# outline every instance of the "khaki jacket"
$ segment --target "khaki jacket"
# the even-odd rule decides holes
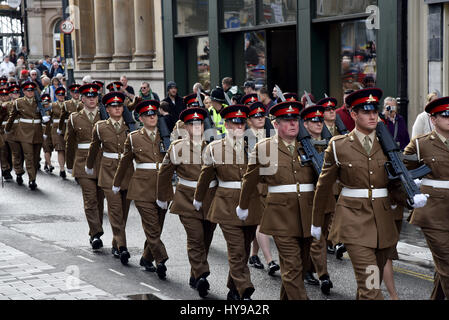
[[[298,149],[302,146],[296,141],[295,152],[293,156],[277,135],[257,144],[254,151],[252,152],[250,164],[244,177],[242,191],[240,197],[240,208],[246,209],[251,200],[251,192],[259,182],[267,183],[268,187],[286,185],[309,184],[315,184],[314,172],[312,166],[308,165],[302,165],[298,154]],[[266,207],[264,211],[260,226],[260,232],[271,235],[298,237],[310,237],[311,216],[313,196],[313,192],[295,193],[268,193],[266,200]],[[266,169],[270,164],[266,163],[262,164],[257,154],[261,154],[264,157],[274,157],[275,160],[271,164],[274,170],[268,175],[260,175],[262,168]],[[277,156],[271,154],[271,150],[276,150]]]
[[[73,169],[73,176],[76,178],[84,178],[97,179],[98,177],[97,173],[99,169],[101,158],[102,158],[100,153],[97,154],[94,167],[94,175],[87,175],[85,171],[85,167],[89,149],[78,149],[78,144],[90,144],[92,139],[92,133],[95,123],[101,120],[99,111],[97,113],[93,123],[91,123],[84,109],[82,111],[71,114],[67,126],[67,130],[65,138],[66,142],[66,157],[67,169]]]
[[[337,204],[329,239],[336,243],[357,244],[366,247],[384,249],[395,245],[399,239],[398,233],[394,221],[394,215],[391,206],[395,204],[403,205],[405,201],[405,194],[401,192],[400,188],[389,181],[384,164],[389,160],[383,152],[380,144],[376,137],[372,147],[371,154],[368,155],[357,137],[354,131],[345,136],[334,137],[325,153],[325,161],[322,172],[317,184],[317,188],[314,200],[313,215],[313,225],[317,227],[323,226],[326,203],[327,198],[333,196],[333,186],[337,179],[342,186],[352,189],[389,189],[389,197],[373,199],[347,197],[340,195]]]
[[[119,154],[121,159],[124,153],[124,147],[127,136],[130,132],[128,127],[124,122],[118,134],[110,119],[108,120],[97,122],[92,133],[92,138],[89,151],[86,162],[87,168],[93,168],[98,154],[108,153]],[[119,164],[119,159],[113,159],[102,156],[98,177],[98,186],[111,190],[113,184],[113,180]],[[122,190],[127,190],[131,177],[133,174],[133,166],[129,166],[124,178],[120,186]]]
[[[125,144],[123,157],[121,159],[113,181],[113,186],[119,187],[125,178],[129,171],[129,167],[132,167],[134,159],[136,164],[152,163],[156,163],[159,168],[164,158],[164,153],[161,153],[161,141],[159,131],[154,142],[153,142],[146,132],[145,127],[133,132],[128,135]],[[140,169],[136,168],[129,183],[127,198],[130,200],[155,203],[157,199],[157,180],[158,170]],[[167,196],[168,201],[172,200],[173,189]]]
[[[158,175],[158,199],[166,202],[172,188],[172,177],[175,170],[178,177],[188,181],[197,182],[200,176],[203,161],[202,154],[208,144],[204,141],[200,149],[194,154],[194,147],[189,138],[178,140],[172,143],[167,154],[166,154]],[[196,188],[177,183],[176,190],[169,212],[187,217],[206,220],[208,212],[217,188],[209,188],[207,193],[203,201],[203,205],[200,211],[196,211],[193,205],[193,199]],[[185,157],[185,153],[189,154],[190,163],[183,164],[179,159]]]
[[[18,127],[18,123],[13,123],[13,124],[10,131],[9,132],[8,137],[7,135],[5,141],[15,142],[17,141],[16,132]],[[7,112],[6,117],[1,120],[2,124],[6,124],[7,120],[8,120],[9,116],[12,111],[14,107],[14,101],[10,101],[6,102],[3,104],[6,108]],[[4,128],[4,126],[1,127]],[[17,118],[16,121],[18,120]]]
[[[11,130],[15,120],[24,119],[35,121],[39,121],[39,123],[29,123],[19,122],[18,126],[15,133],[18,142],[34,144],[43,144],[43,129],[41,123],[41,116],[39,112],[37,104],[34,97],[29,100],[25,97],[17,99],[13,104],[15,106],[13,107],[6,125],[5,130],[9,132]]]
[[[440,139],[435,131],[434,132],[414,138],[406,148],[404,152],[407,155],[414,154],[418,154],[420,162],[419,165],[425,164],[433,170],[424,178],[442,181],[449,181],[449,149]],[[445,231],[449,231],[449,189],[434,188],[429,186],[421,186],[422,193],[430,195],[427,203],[424,208],[416,209],[413,212],[411,223],[423,228],[428,228]],[[406,165],[411,169],[413,169],[418,166],[416,163],[410,163]],[[417,143],[419,146],[419,151],[418,153]]]
[[[60,121],[58,127],[58,129],[64,133],[65,133],[65,121],[69,119],[70,114],[76,112],[80,112],[84,107],[83,102],[82,104],[81,100],[76,100],[72,99],[64,102],[63,105],[59,119]]]
[[[235,150],[229,146],[230,142],[225,138],[208,145],[205,152],[205,158],[194,197],[198,201],[203,202],[209,190],[210,183],[215,179],[227,182],[233,182],[242,181],[248,165],[248,158],[245,153],[243,164],[237,164],[237,154]],[[260,198],[257,188],[252,189],[249,196],[251,199],[247,208],[249,208],[249,214],[246,221],[241,221],[236,214],[236,209],[239,203],[240,193],[241,189],[231,189],[225,188],[218,186],[216,193],[208,213],[208,220],[215,223],[237,226],[249,226],[258,225],[262,214],[262,210]],[[232,160],[232,164],[225,164],[226,159]]]
[[[53,141],[54,140],[58,138],[57,130],[61,124],[62,128],[64,128],[60,131],[65,132],[66,128],[65,122],[61,123],[55,123],[54,120],[59,120],[61,117],[63,111],[64,105],[63,103],[57,102],[53,102],[55,103],[51,103],[51,110],[48,115],[51,117],[51,121],[47,123],[46,127],[45,128],[45,134],[48,136],[52,135],[51,136]]]

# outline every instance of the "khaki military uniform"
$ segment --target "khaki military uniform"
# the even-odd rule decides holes
[[[280,296],[281,300],[294,300],[307,299],[303,281],[303,271],[308,270],[309,254],[310,243],[312,239],[310,233],[312,204],[315,178],[313,168],[309,165],[302,166],[299,156],[298,149],[301,143],[295,142],[292,154],[282,140],[277,135],[258,143],[251,156],[250,164],[244,178],[240,201],[240,208],[246,209],[250,200],[248,195],[260,180],[268,185],[268,193],[266,201],[266,205],[261,222],[260,232],[274,237],[279,254],[282,282]],[[277,162],[263,165],[257,157],[259,153],[265,157],[274,157]],[[274,170],[268,175],[260,175],[260,169],[266,169],[271,164]],[[291,190],[281,190],[289,185]],[[274,149],[277,154],[271,154]]]
[[[4,131],[4,127],[7,123],[4,119],[8,119],[9,113],[8,115],[8,110],[6,107],[0,106],[0,136],[2,140],[2,146],[0,146],[0,156],[1,170],[3,171],[7,171],[11,170],[10,161],[10,150],[9,146],[6,142],[5,144],[7,138]]]
[[[12,158],[12,162],[15,173],[20,176],[24,174],[25,172],[23,164],[24,158],[22,148],[20,142],[17,141],[16,133],[19,122],[17,118],[13,124],[9,133],[5,138],[5,140],[9,146],[11,151]],[[9,115],[14,107],[14,101],[10,101],[3,104],[7,110]],[[2,125],[6,125],[8,116],[2,120]]]
[[[102,154],[102,158],[98,175],[98,186],[102,188],[107,200],[109,221],[111,225],[113,236],[112,246],[118,250],[122,247],[127,247],[125,230],[131,201],[127,199],[127,192],[129,181],[133,173],[133,166],[129,167],[125,177],[120,186],[122,190],[117,195],[112,192],[113,179],[124,151],[124,146],[129,130],[125,124],[119,122],[119,129],[117,130],[114,125],[112,119],[103,121],[97,122],[93,130],[91,143],[86,163],[87,168],[93,168],[99,152]]]
[[[132,165],[134,160],[136,164],[136,169],[129,182],[127,200],[134,200],[141,217],[146,239],[144,246],[143,258],[148,261],[152,262],[155,260],[157,264],[166,262],[168,258],[165,246],[160,238],[165,220],[166,211],[159,208],[156,203],[157,197],[157,176],[160,165],[163,161],[164,155],[161,151],[161,145],[162,141],[158,131],[153,142],[143,127],[141,129],[129,134],[126,140],[123,157],[121,159],[113,181],[113,186],[118,187],[121,185],[129,169]],[[170,202],[172,198],[173,190],[166,196]]]
[[[83,102],[82,104],[81,100],[76,100],[72,99],[68,101],[64,101],[63,106],[63,108],[61,108],[61,111],[58,124],[58,129],[63,133],[62,135],[64,136],[66,125],[69,118],[70,114],[76,112],[80,112],[84,107]]]
[[[210,183],[216,178],[220,182],[209,210],[207,218],[214,223],[218,223],[223,232],[227,244],[229,268],[227,286],[230,290],[237,291],[242,298],[245,292],[249,296],[255,291],[250,276],[250,271],[247,264],[249,257],[251,244],[255,237],[255,232],[260,221],[261,211],[260,197],[256,188],[248,194],[251,199],[249,207],[249,216],[245,221],[239,220],[236,211],[239,201],[242,180],[247,168],[248,158],[243,146],[236,150],[232,142],[225,138],[209,144],[205,152],[205,159],[194,197],[198,202],[203,202],[209,190]]]
[[[442,141],[446,140],[435,131],[431,133],[414,138],[406,148],[404,154],[417,154],[420,161],[419,165],[425,164],[431,168],[433,171],[424,178],[421,188],[422,193],[430,195],[427,203],[424,208],[416,209],[413,212],[411,223],[420,227],[423,232],[433,256],[436,271],[435,288],[432,298],[437,298],[436,292],[440,292],[439,296],[449,297],[449,204],[447,200],[449,199],[449,168],[448,164],[449,156],[449,147]],[[416,164],[411,163],[408,166],[412,169]]]
[[[104,235],[102,225],[103,221],[104,195],[103,191],[98,184],[98,174],[102,155],[98,153],[93,166],[94,172],[93,176],[86,174],[85,170],[86,162],[92,137],[92,133],[95,123],[101,120],[98,110],[92,123],[90,120],[85,109],[77,113],[72,113],[69,119],[65,138],[66,142],[66,162],[68,170],[73,170],[72,174],[81,186],[83,197],[85,214],[89,225],[89,234],[91,237]]]
[[[16,129],[15,136],[17,140],[21,144],[24,155],[28,175],[30,181],[35,181],[36,179],[37,166],[39,161],[40,153],[43,141],[43,130],[41,122],[41,118],[36,101],[34,97],[30,99],[24,97],[16,100],[13,107],[7,124],[6,125],[5,130],[9,132],[12,128],[16,119],[19,119],[18,127]]]
[[[193,205],[193,200],[196,187],[201,172],[202,154],[206,146],[205,142],[195,147],[189,138],[176,141],[172,143],[169,150],[164,159],[158,175],[158,200],[163,202],[168,201],[168,196],[172,188],[171,180],[175,170],[179,179],[170,209],[171,213],[179,215],[180,220],[183,225],[187,235],[187,248],[188,256],[191,267],[191,277],[197,280],[202,277],[207,277],[210,273],[209,265],[207,259],[209,250],[216,224],[211,222],[207,218],[207,214],[216,191],[217,181],[212,182],[199,212],[196,211]],[[186,159],[186,154],[188,154],[189,163],[181,163],[180,158]]]
[[[51,137],[52,144],[55,151],[65,151],[65,144],[64,135],[57,134],[57,131],[60,125],[60,120],[64,107],[64,103],[59,102],[55,102],[51,104],[51,111],[49,115],[51,118],[51,122],[47,123],[46,132],[47,137]],[[66,120],[62,124],[62,132],[66,132]]]
[[[391,184],[384,166],[388,159],[383,152],[380,144],[373,133],[371,152],[367,153],[354,130],[349,135],[334,137],[325,153],[325,161],[322,173],[318,181],[314,202],[313,217],[313,225],[317,227],[323,227],[328,197],[332,197],[334,183],[338,179],[343,188],[342,192],[338,200],[329,238],[335,243],[344,243],[346,247],[354,269],[357,283],[357,299],[384,299],[380,288],[368,288],[366,285],[368,277],[372,276],[372,271],[368,272],[371,266],[377,266],[379,270],[379,286],[382,279],[384,265],[399,239],[399,235],[396,227],[392,210],[392,204],[405,204],[405,195],[399,192],[400,188]],[[362,189],[366,191],[366,197],[354,197],[355,189]],[[347,190],[351,191],[348,196]]]

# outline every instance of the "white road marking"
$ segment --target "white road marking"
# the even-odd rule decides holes
[[[160,290],[152,286],[142,282],[141,281],[140,285],[145,286],[155,291],[160,292]]]
[[[52,245],[53,247],[61,251],[66,251],[68,250],[64,248],[57,245]]]
[[[94,261],[79,255],[76,257],[80,257],[79,258],[89,262],[93,263]]]
[[[30,238],[38,241],[42,242],[45,241],[41,239],[33,236],[30,236]]]
[[[21,233],[22,231],[14,227],[9,227],[11,230]]]
[[[115,269],[107,269],[110,271],[121,276],[125,276],[125,275],[119,272],[114,270]]]

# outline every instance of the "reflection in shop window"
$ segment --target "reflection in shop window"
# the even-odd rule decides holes
[[[210,90],[210,68],[209,53],[210,49],[209,44],[209,37],[198,37],[197,51],[198,75],[198,80],[202,85],[204,90]]]
[[[229,29],[253,26],[255,25],[255,0],[223,0],[224,24],[224,28]]]
[[[177,33],[180,35],[199,32],[208,32],[208,1],[204,0],[195,1],[191,0],[176,0],[177,8]]]
[[[342,78],[343,90],[357,90],[368,87],[374,87],[376,83],[377,72],[376,67],[376,30],[370,30],[366,28],[365,20],[359,20],[354,22],[346,22],[341,24],[341,31],[342,58],[341,62],[342,68]]]
[[[378,0],[316,0],[316,17],[318,18],[335,16],[353,14],[362,13],[366,13],[366,8],[372,5],[377,5]]]
[[[245,54],[246,78],[255,82],[256,86],[256,89],[260,89],[261,87],[265,86],[266,82],[266,42],[265,31],[259,31],[253,32],[245,33]]]
[[[258,16],[258,20],[259,24],[263,25],[268,24],[276,24],[289,22],[296,21],[297,13],[297,0],[263,0],[260,9]]]

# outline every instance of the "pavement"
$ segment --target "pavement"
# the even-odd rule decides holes
[[[39,172],[37,180],[39,188],[35,193],[14,183],[6,183],[4,189],[0,189],[0,300],[201,300],[196,292],[187,285],[190,273],[186,250],[186,235],[178,216],[167,213],[162,238],[170,258],[167,264],[167,279],[163,282],[153,273],[146,272],[139,264],[145,238],[141,225],[140,217],[134,205],[131,206],[126,232],[131,259],[128,266],[124,266],[110,254],[111,229],[105,212],[104,219],[103,249],[96,251],[91,249],[88,239],[88,229],[84,214],[80,188],[72,178],[63,181],[59,176],[56,159],[52,159],[57,170],[51,175]],[[432,291],[434,270],[432,257],[420,230],[404,221],[401,237],[398,247],[400,260],[394,262],[395,280],[400,300],[428,300]],[[355,300],[356,284],[350,261],[346,253],[342,260],[338,260],[332,255],[328,255],[328,270],[335,287],[330,296],[324,296],[318,287],[305,285],[310,300]],[[211,290],[206,300],[225,300],[227,292],[226,284],[228,272],[226,243],[221,230],[217,226],[209,256]],[[272,277],[268,276],[267,271],[250,268],[252,281],[255,287],[254,300],[278,300],[281,281],[279,273]],[[277,250],[271,239],[271,251],[277,261]],[[382,286],[385,298],[389,299],[387,290]],[[261,252],[260,259],[266,265]]]

